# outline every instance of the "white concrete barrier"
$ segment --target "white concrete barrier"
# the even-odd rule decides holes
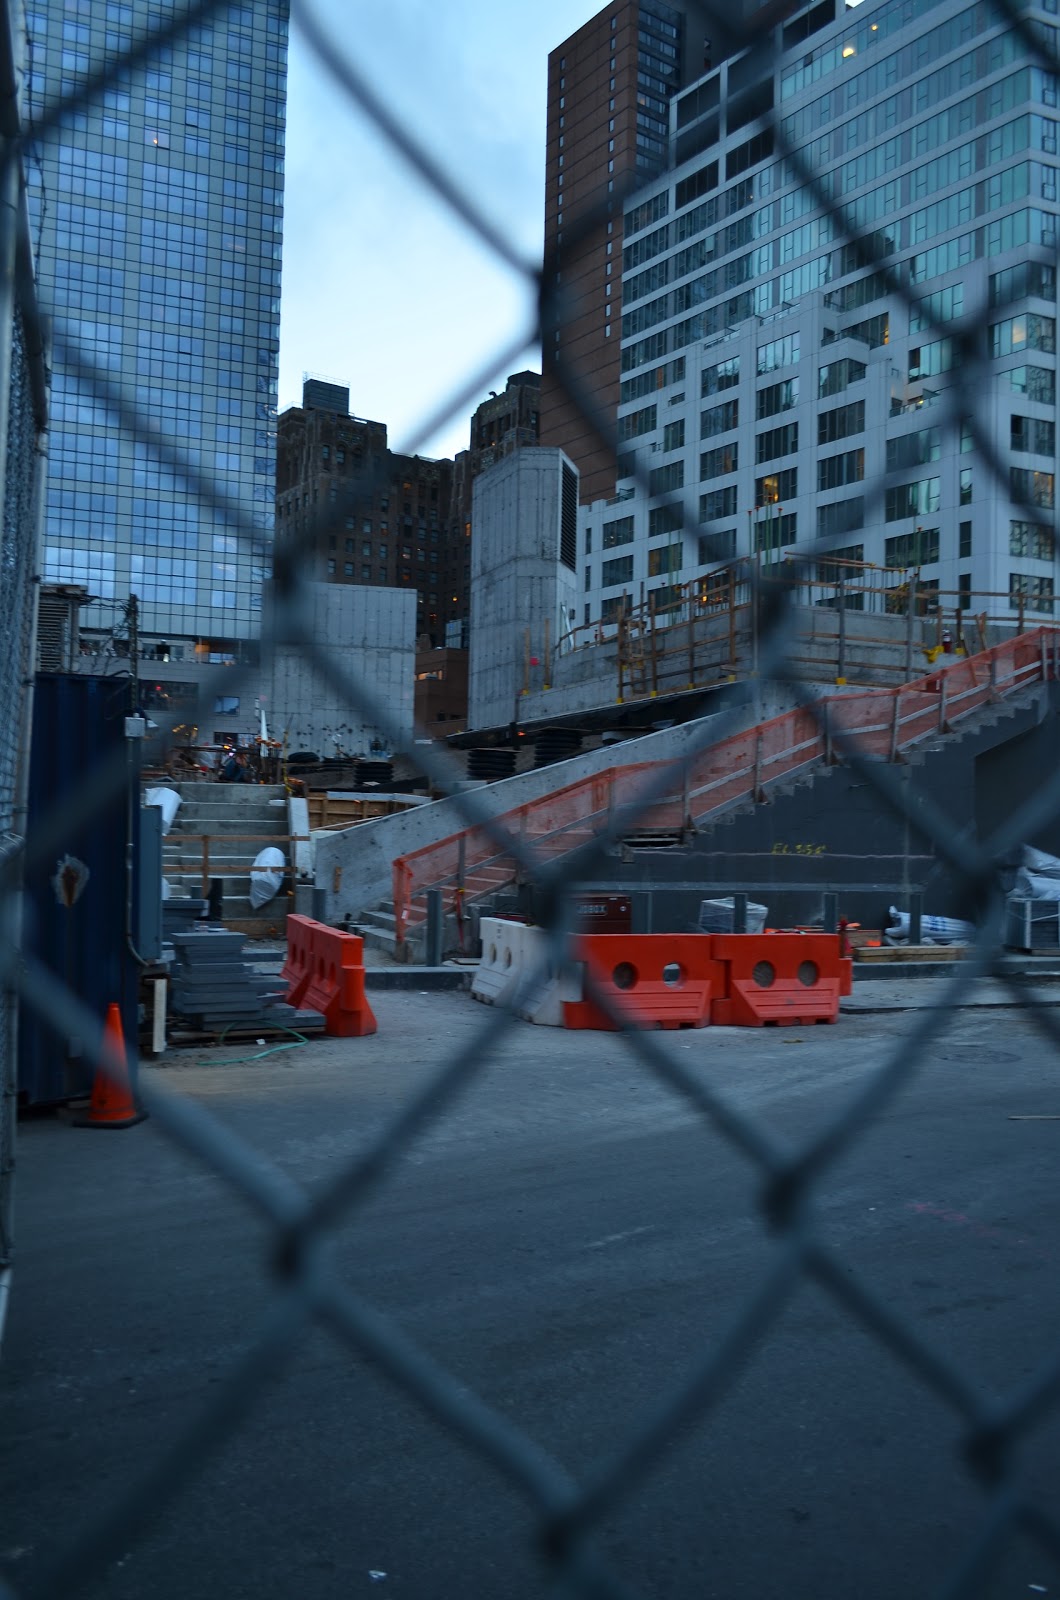
[[[483,917],[480,923],[482,955],[471,989],[472,997],[486,1004],[504,1004],[515,991],[521,975],[520,962],[522,958],[520,935],[528,931],[523,924],[511,922],[503,918]]]
[[[482,958],[471,989],[472,997],[486,1004],[506,1005],[517,999],[514,1009],[517,1016],[534,1024],[557,1027],[563,1027],[563,1001],[582,999],[581,965],[570,962],[559,964],[548,958],[548,936],[543,930],[501,918],[484,917],[481,921]],[[524,989],[525,982],[536,970],[541,974],[529,990]]]
[[[559,966],[553,961],[549,961],[545,974],[516,1007],[516,1016],[539,1025],[564,1027],[563,1004],[564,1000],[577,1001],[583,999],[582,967],[579,963],[568,962]],[[536,959],[540,962],[543,952],[539,950]]]

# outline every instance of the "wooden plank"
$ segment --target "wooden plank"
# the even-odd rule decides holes
[[[882,964],[908,961],[913,962],[950,962],[964,959],[969,952],[969,947],[963,946],[884,946],[876,949],[858,948],[853,951],[854,959],[860,964]]]

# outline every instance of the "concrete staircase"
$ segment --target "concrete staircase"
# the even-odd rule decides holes
[[[396,917],[393,899],[387,898],[361,914],[356,923],[356,929],[363,937],[366,945],[385,951],[396,959],[422,960],[425,952],[425,929],[423,916],[414,912],[403,947],[399,946],[396,935]],[[465,905],[490,900],[512,887],[511,869],[502,864],[492,865],[488,864],[468,872],[465,882]],[[471,937],[469,933],[464,936],[468,943]]]
[[[888,820],[865,813],[860,831],[843,827],[843,818],[859,813],[861,783],[850,768],[817,758],[798,770],[766,783],[760,800],[745,797],[692,812],[692,834],[676,830],[666,838],[656,829],[628,836],[608,852],[608,862],[597,868],[593,879],[612,888],[669,880],[678,895],[682,877],[688,885],[705,880],[738,888],[754,863],[776,848],[786,852],[784,818],[789,820],[798,840],[787,863],[791,871],[778,873],[775,894],[786,897],[784,876],[808,889],[809,882],[842,876],[832,840],[845,831],[847,859],[888,863],[874,868],[872,876],[895,873],[898,859],[905,858],[905,872],[924,877],[943,899],[954,892],[941,863],[912,849],[909,835],[895,835],[886,852],[877,845]],[[962,715],[951,728],[924,734],[905,747],[894,769],[929,795],[945,798],[950,786],[972,792],[977,754],[989,752],[1024,734],[1050,716],[1051,686],[1037,681]],[[424,916],[419,903],[411,905],[404,946],[397,945],[394,903],[389,900],[358,919],[367,939],[409,960],[424,959]],[[473,929],[478,913],[493,910],[498,896],[515,895],[512,862],[500,861],[470,870],[465,881],[464,911]],[[565,842],[572,849],[594,835],[592,827],[572,829]],[[562,782],[563,764],[556,764],[557,788]],[[684,921],[696,913],[691,901]],[[973,828],[970,815],[959,825]]]
[[[246,785],[199,781],[174,784],[182,803],[162,850],[171,895],[201,898],[204,860],[209,880],[223,880],[223,920],[226,927],[252,935],[283,931],[289,900],[284,890],[258,912],[250,905],[249,894],[251,878],[250,864],[274,839],[290,866],[291,848],[285,841],[289,831],[285,788],[281,785]]]

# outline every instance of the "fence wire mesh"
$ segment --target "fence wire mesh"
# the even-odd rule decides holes
[[[760,679],[784,686],[815,718],[837,754],[961,874],[976,912],[978,935],[969,959],[957,965],[934,1009],[919,1013],[884,1061],[819,1135],[793,1149],[696,1073],[658,1034],[627,1030],[624,1045],[638,1064],[752,1163],[761,1177],[761,1218],[779,1247],[723,1336],[631,1425],[623,1448],[578,1482],[553,1454],[416,1345],[402,1327],[346,1285],[328,1253],[332,1231],[362,1208],[416,1139],[440,1122],[506,1044],[518,1001],[489,1013],[332,1183],[311,1196],[203,1109],[144,1072],[139,1091],[157,1127],[257,1212],[272,1231],[275,1278],[270,1306],[208,1404],[86,1531],[63,1548],[33,1593],[63,1597],[84,1587],[194,1478],[257,1404],[265,1384],[315,1324],[327,1325],[525,1498],[554,1580],[577,1596],[624,1596],[628,1587],[594,1546],[594,1533],[691,1425],[711,1417],[766,1339],[800,1283],[813,1281],[849,1319],[957,1415],[964,1432],[967,1469],[985,1496],[980,1531],[945,1592],[971,1596],[993,1556],[1019,1531],[1060,1562],[1060,1520],[1028,1494],[1016,1469],[1020,1443],[1055,1409],[1060,1392],[1060,1349],[1001,1398],[977,1385],[946,1346],[908,1323],[825,1239],[814,1209],[820,1183],[924,1065],[972,985],[987,972],[1015,982],[1000,966],[1002,897],[998,863],[1060,811],[1060,767],[1047,775],[1004,827],[982,844],[956,836],[942,809],[897,780],[892,767],[862,750],[856,735],[825,725],[819,694],[789,663],[790,602],[772,592],[757,594]],[[342,668],[310,632],[303,557],[344,520],[345,507],[330,508],[305,537],[272,548],[222,484],[210,480],[163,423],[142,413],[128,384],[67,339],[60,352],[116,428],[137,437],[209,509],[221,509],[245,546],[273,561],[276,597],[265,638],[296,642],[318,677],[402,750],[411,744],[364,674]],[[510,271],[534,287],[540,320],[490,362],[489,375],[536,334],[549,349],[570,311],[555,287],[555,262],[526,263],[455,173],[438,166],[425,135],[397,122],[358,64],[355,42],[337,39],[305,0],[295,0],[291,18],[319,62],[426,187]],[[0,829],[14,832],[12,778],[31,631],[34,531],[32,468],[35,448],[16,322],[3,548],[6,647],[0,677]],[[572,884],[588,879],[639,815],[673,790],[673,764],[606,818],[573,858],[554,861],[486,809],[446,753],[420,747],[413,753],[427,777],[539,887],[554,964],[569,954]],[[777,111],[760,122],[859,266],[883,273],[892,300],[910,307],[919,295],[908,271],[833,193]],[[947,392],[947,427],[972,418],[976,463],[996,477],[1005,473],[975,398],[988,378],[985,306],[973,307],[956,326],[920,301],[926,336],[953,341],[960,353]],[[147,65],[195,24],[226,16],[220,0],[179,8],[38,117],[33,136],[45,140],[129,71]],[[3,915],[0,957],[8,995],[73,1035],[99,1040],[99,1023],[57,978],[20,953],[11,914]],[[973,48],[1017,53],[1053,74],[1052,32],[1006,0],[974,7]],[[576,366],[560,354],[552,371],[610,452],[617,453],[616,425]],[[116,802],[125,780],[125,761],[101,769],[75,802],[78,822]],[[415,452],[445,416],[461,415],[487,375],[470,374],[409,449]],[[0,1180],[10,1167],[13,1060],[0,1016],[5,1055]],[[728,727],[713,722],[686,747],[685,769],[746,716],[736,688]],[[71,818],[62,807],[37,822],[34,858],[48,860]],[[1060,1042],[1055,1016],[1018,985],[1013,990],[1050,1051]],[[756,26],[744,41],[766,77],[772,71],[777,29]],[[0,865],[0,886],[10,913],[27,853],[16,846]],[[257,667],[224,667],[215,675],[218,693],[252,688]],[[587,236],[604,226],[609,211],[604,197],[573,229]],[[174,719],[161,716],[154,752],[166,750]],[[1052,535],[1051,519],[1029,504],[1020,513]],[[0,1264],[10,1249],[6,1204],[0,1219]],[[809,541],[799,554],[810,574],[819,549]]]

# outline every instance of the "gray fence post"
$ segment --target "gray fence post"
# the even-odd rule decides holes
[[[444,916],[442,890],[436,887],[427,890],[426,947],[426,964],[431,967],[441,966],[443,961],[444,929]]]
[[[922,941],[922,894],[919,890],[910,894],[909,899],[909,926],[908,941],[909,945],[920,945]]]
[[[209,884],[207,921],[220,924],[223,918],[224,879],[211,879]]]
[[[737,934],[747,934],[747,915],[748,895],[743,892],[735,892],[733,898],[733,931]]]
[[[829,934],[835,934],[838,930],[838,895],[834,892],[826,892],[823,897],[823,931]]]

